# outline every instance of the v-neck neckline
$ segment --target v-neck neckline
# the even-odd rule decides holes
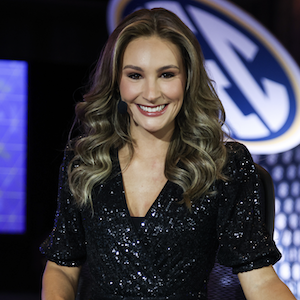
[[[170,181],[167,179],[166,183],[164,185],[158,194],[158,195],[154,201],[149,208],[144,216],[141,216],[141,218],[147,219],[151,213],[156,208],[158,208],[159,199],[164,196],[164,192],[169,184]],[[135,216],[130,214],[127,202],[127,200],[124,185],[123,176],[122,172],[119,158],[118,151],[117,152],[117,161],[118,173],[120,177],[121,186],[124,203],[129,217],[138,217],[140,216]]]

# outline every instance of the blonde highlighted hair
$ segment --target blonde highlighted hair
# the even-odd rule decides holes
[[[183,200],[189,208],[192,201],[210,192],[210,187],[216,179],[224,179],[222,172],[226,159],[226,151],[223,141],[223,133],[222,128],[225,118],[224,109],[205,70],[202,52],[199,44],[195,36],[183,22],[173,13],[164,9],[158,8],[150,10],[143,9],[135,12],[125,18],[110,36],[100,58],[89,87],[89,91],[84,95],[84,101],[76,105],[76,114],[83,135],[72,144],[75,156],[68,169],[70,189],[79,205],[92,204],[92,189],[97,185],[104,182],[110,176],[112,169],[111,151],[119,149],[127,144],[133,154],[134,142],[129,131],[130,119],[128,114],[123,115],[117,112],[117,104],[120,99],[119,84],[123,55],[128,44],[136,38],[155,36],[169,41],[176,45],[180,51],[187,77],[185,93],[182,107],[175,121],[175,128],[166,157],[165,170],[165,177],[183,188]],[[179,159],[181,164],[177,165]]]

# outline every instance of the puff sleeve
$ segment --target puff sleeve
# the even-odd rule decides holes
[[[58,193],[57,204],[57,208],[55,217],[53,230],[47,239],[42,244],[40,248],[41,253],[45,255],[47,259],[63,266],[78,266],[84,263],[86,255],[84,227],[82,226],[80,210],[76,205],[69,188],[67,171],[69,162],[73,157],[73,152],[67,148],[65,151],[63,161],[60,168]]]
[[[246,147],[238,143],[230,143],[229,147],[229,156],[226,173],[228,180],[222,184],[221,192],[222,191],[219,204],[217,226],[219,241],[218,261],[222,264],[228,267],[232,267],[233,273],[243,272],[267,266],[275,263],[280,259],[281,255],[267,230],[264,222],[263,209],[264,202],[263,193],[260,180],[251,156]]]

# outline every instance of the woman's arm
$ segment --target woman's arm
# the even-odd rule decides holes
[[[76,295],[77,286],[81,267],[70,267],[60,266],[53,262],[48,261],[44,272],[43,279],[42,296],[42,300],[74,300]]]
[[[294,300],[296,299],[292,294],[285,284],[281,281],[274,270],[272,266],[269,266],[238,274],[239,279],[243,289],[245,295],[248,300],[274,300],[278,299],[283,300]]]

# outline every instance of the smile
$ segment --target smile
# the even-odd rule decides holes
[[[144,111],[145,112],[160,112],[166,107],[166,103],[165,105],[155,106],[157,107],[151,107],[140,105],[138,105],[140,109]]]

